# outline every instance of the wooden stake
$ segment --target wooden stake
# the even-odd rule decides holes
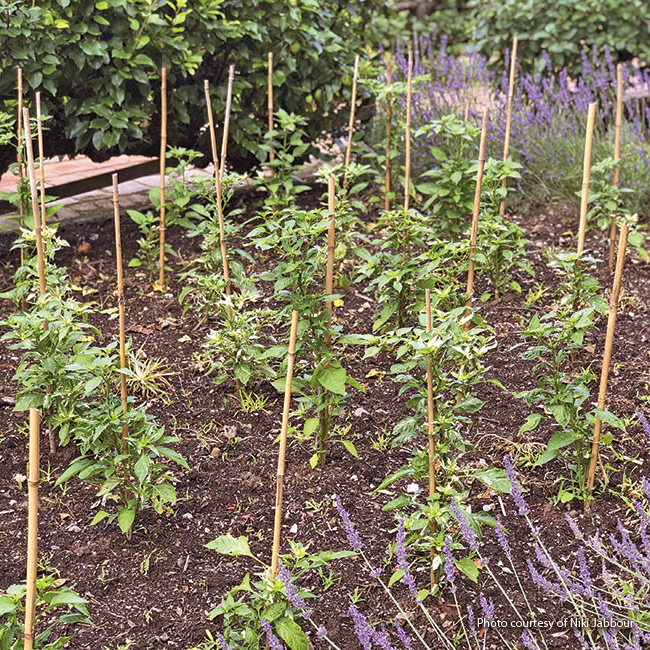
[[[29,461],[27,466],[28,502],[28,528],[26,584],[25,620],[24,635],[24,650],[30,650],[34,647],[35,631],[36,584],[38,557],[38,496],[40,456],[39,450],[40,440],[40,418],[38,409],[29,409]]]
[[[617,88],[616,105],[615,128],[614,159],[615,163],[613,178],[613,184],[615,188],[619,188],[620,176],[620,170],[619,166],[621,143],[622,113],[623,78],[622,71],[622,63],[617,64]],[[610,236],[608,266],[613,269],[614,260],[616,233],[616,219],[617,215],[615,211],[612,217],[610,227]]]
[[[23,146],[22,123],[23,118],[22,114],[23,106],[23,81],[22,68],[17,66],[17,102],[18,106],[17,113],[17,157],[19,180],[19,186],[22,187],[25,173],[23,152],[22,151]],[[24,216],[25,208],[22,193],[19,196],[19,224],[22,229],[24,226]],[[21,246],[20,251],[20,262],[21,268],[25,263],[24,250]],[[26,308],[23,300],[20,308]]]
[[[268,127],[268,131],[272,131],[274,128],[274,109],[273,86],[273,52],[268,52],[268,67],[267,90]],[[275,158],[273,147],[271,143],[269,153],[269,162],[273,162]],[[273,175],[273,170],[270,171]]]
[[[42,227],[46,226],[45,186],[44,165],[44,148],[42,124],[41,103],[41,96],[40,92],[36,92],[35,96],[36,104],[37,133],[38,139],[39,163],[40,189],[40,199],[41,219]]]
[[[284,478],[289,417],[291,398],[291,391],[295,354],[298,319],[298,311],[294,310],[292,316],[289,345],[287,371],[284,400],[277,471],[276,495],[274,525],[274,531],[271,566],[271,575],[275,576],[278,572],[279,553],[281,532],[282,518],[283,484]]]
[[[333,292],[333,276],[334,262],[335,240],[335,180],[331,175],[328,179],[328,209],[331,213],[331,218],[328,231],[327,246],[327,260],[325,286],[325,294],[330,296]],[[330,313],[331,320],[332,306],[332,301],[327,301],[325,304]]]
[[[385,162],[385,209],[387,212],[390,208],[390,200],[389,198],[391,182],[390,177],[390,148],[392,109],[392,94],[389,89],[386,96],[386,139]],[[390,89],[392,82],[392,61],[390,52],[386,52],[386,75],[387,85]]]
[[[229,131],[230,117],[232,98],[232,92],[235,69],[235,65],[230,65],[229,69],[226,102],[222,137],[221,158],[219,172],[220,177],[223,177],[227,152],[227,146]]]
[[[355,56],[352,86],[352,91],[350,109],[348,131],[348,140],[346,149],[344,166],[346,171],[350,166],[352,145],[352,143],[354,128],[357,95],[357,86],[360,56],[358,54]]]
[[[477,173],[470,242],[470,255],[468,268],[467,287],[468,300],[465,315],[466,319],[471,313],[473,298],[474,272],[474,258],[476,247],[480,206],[483,173],[485,161],[489,110],[486,106],[483,113]],[[467,319],[464,325],[465,330],[469,330],[469,319]]]
[[[159,277],[159,284],[162,291],[165,287],[165,257],[166,253],[165,249],[166,229],[165,216],[166,218],[165,193],[166,159],[167,141],[167,83],[166,68],[162,66],[161,73],[161,126],[160,149],[160,223],[159,230],[160,234]]]
[[[23,121],[25,136],[25,147],[26,151],[31,195],[32,207],[34,219],[34,228],[36,240],[37,260],[37,264],[39,280],[39,291],[40,295],[45,294],[46,290],[44,264],[44,259],[40,211],[38,200],[34,159],[30,126],[29,110],[23,107]]]
[[[405,141],[405,169],[404,192],[404,212],[407,213],[409,209],[410,196],[411,152],[411,144],[410,140],[411,130],[411,111],[412,89],[413,51],[409,49],[408,60],[407,91],[406,106]]]
[[[222,191],[219,162],[217,150],[216,138],[208,80],[204,80],[204,90],[208,115],[209,127],[215,179],[215,190],[220,236],[220,246],[227,296],[231,296],[231,290],[225,240],[225,230],[222,200]],[[232,307],[228,303],[228,313],[230,318],[232,318]]]
[[[611,358],[620,290],[629,229],[628,224],[623,224],[620,230],[619,241],[614,279],[610,299],[607,330],[603,358],[597,406],[598,410],[603,410],[605,406],[609,370]],[[594,427],[591,456],[587,479],[587,495],[585,501],[585,509],[589,509],[594,483],[596,466],[598,459],[602,422],[600,418],[596,416]]]
[[[513,39],[511,55],[509,83],[507,99],[507,108],[503,155],[504,163],[508,157],[509,152],[511,129],[512,108],[514,93],[514,88],[516,68],[516,61],[518,40],[516,36]],[[505,198],[500,202],[499,215],[505,216]],[[506,178],[502,178],[502,188],[506,189]]]
[[[595,114],[597,103],[596,102],[589,104],[587,119],[583,168],[583,176],[581,200],[579,230],[577,250],[578,255],[581,255],[584,249],[584,244],[586,229],[586,225],[588,206],[588,199],[590,180],[590,172],[592,151],[593,133],[594,128]]]
[[[121,236],[118,185],[118,174],[116,172],[112,177],[114,217],[115,240],[116,254],[118,311],[119,317],[119,338],[120,360],[120,369],[124,371],[127,367],[126,352],[125,313],[125,302],[123,276]],[[123,413],[126,414],[127,410],[127,389],[126,376],[122,371],[120,374],[120,394],[123,407]],[[125,442],[128,432],[128,424],[125,420],[122,425],[122,431],[123,439]],[[124,444],[124,451],[126,454],[126,441]]]
[[[434,411],[433,388],[433,373],[430,355],[427,356],[427,411],[428,433],[428,462],[429,496],[433,497],[436,489],[436,485],[434,459],[435,450],[434,431]],[[431,309],[430,290],[425,288],[426,322],[426,330],[429,334],[432,330],[432,322]],[[435,550],[432,546],[431,553],[431,581],[432,587],[437,582],[433,565],[435,557]],[[429,527],[431,534],[435,534],[436,530],[436,525],[435,520],[431,519],[429,523]]]
[[[469,119],[470,111],[470,101],[471,100],[467,99],[465,105],[464,116],[464,120],[466,123]]]

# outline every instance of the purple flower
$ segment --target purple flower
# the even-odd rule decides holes
[[[308,606],[304,599],[299,595],[295,587],[291,581],[291,577],[290,573],[284,565],[280,561],[279,566],[279,575],[285,587],[285,592],[287,599],[294,608],[300,611],[303,618],[310,616],[314,612]]]
[[[578,560],[580,577],[585,587],[585,592],[590,597],[593,593],[593,583],[590,571],[585,558],[585,550],[582,546],[577,549],[576,555]]]
[[[389,637],[384,624],[382,624],[380,630],[373,629],[373,642],[382,650],[395,650],[395,648],[391,645]]]
[[[582,532],[573,518],[568,514],[565,514],[565,518],[571,530],[575,537],[579,540],[583,540],[584,537]]]
[[[283,650],[283,647],[282,643],[274,633],[272,628],[269,622],[264,619],[261,620],[261,625],[266,635],[268,644],[270,650]]]
[[[353,621],[354,625],[355,633],[363,650],[371,650],[372,646],[374,630],[364,615],[358,610],[354,604],[350,604],[348,611]]]
[[[360,537],[353,524],[347,512],[343,507],[340,499],[337,494],[335,497],[335,504],[345,530],[347,539],[354,551],[358,551],[363,547]]]
[[[472,528],[468,523],[465,516],[462,512],[455,499],[452,499],[450,503],[450,508],[460,526],[461,535],[472,551],[478,552],[479,546],[478,538]]]
[[[453,594],[456,592],[455,579],[456,571],[456,567],[454,562],[450,536],[446,535],[443,549],[444,557],[444,570],[445,576],[450,586],[450,590]]]
[[[491,621],[494,619],[495,607],[493,600],[485,598],[482,592],[479,596],[479,600],[483,616],[486,621]]]
[[[539,646],[534,642],[531,636],[527,630],[522,631],[522,640],[525,648],[529,650],[539,650]]]
[[[507,558],[511,559],[511,550],[507,534],[499,518],[497,520],[495,532],[500,545],[505,554]]]
[[[405,534],[404,519],[399,519],[398,528],[396,539],[396,556],[398,568],[403,571],[403,575],[401,581],[406,584],[412,596],[419,601],[417,588],[413,577],[410,571],[409,565],[406,557],[405,542]]]
[[[650,424],[644,415],[637,410],[636,415],[640,422],[641,422],[644,433],[645,433],[648,444],[650,444]]]
[[[412,650],[413,646],[412,647],[412,642],[400,624],[396,619],[394,623],[397,635],[401,642],[403,646],[406,650]]]
[[[232,650],[232,649],[227,642],[225,638],[221,633],[217,632],[216,631],[214,635],[216,639],[220,646],[220,650]]]
[[[505,455],[503,459],[506,473],[511,485],[511,495],[519,510],[519,514],[523,516],[529,514],[530,511],[523,497],[523,492],[518,479],[516,471],[512,463],[512,461],[509,455]]]
[[[319,626],[316,633],[318,638],[321,638],[327,635],[327,630],[325,627],[321,626]]]

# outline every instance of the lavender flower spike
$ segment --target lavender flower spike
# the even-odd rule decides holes
[[[475,532],[468,523],[465,516],[455,499],[451,499],[450,508],[460,526],[461,531],[461,535],[472,551],[478,552],[479,546],[478,538]]]
[[[398,526],[398,530],[396,538],[396,553],[397,565],[403,572],[402,582],[406,584],[412,596],[419,601],[417,588],[413,577],[410,571],[409,565],[406,557],[405,542],[405,533],[404,520],[400,519]]]
[[[232,649],[227,642],[225,638],[221,633],[217,632],[216,631],[214,635],[216,639],[216,640],[219,644],[220,648],[220,650],[232,650]]]
[[[364,615],[356,608],[354,604],[350,604],[348,611],[353,621],[355,632],[363,650],[371,650],[373,642],[373,631],[372,627]]]
[[[498,517],[496,520],[496,527],[495,532],[500,545],[505,555],[510,560],[512,555],[511,548],[509,544],[508,536],[502,524],[501,520]]]
[[[348,541],[354,551],[358,551],[363,547],[360,537],[353,524],[346,510],[344,509],[339,496],[338,495],[334,498],[336,507],[344,527]]]
[[[283,650],[283,646],[282,643],[274,633],[272,628],[269,622],[264,619],[260,623],[266,634],[269,650]]]
[[[455,578],[456,572],[456,568],[454,563],[450,536],[446,535],[443,549],[444,559],[444,570],[445,576],[450,586],[450,591],[455,594],[456,591]]]
[[[291,575],[287,568],[280,562],[279,565],[279,575],[285,587],[285,592],[287,599],[294,608],[299,611],[302,617],[305,618],[311,615],[313,611],[307,604],[303,598],[299,595],[295,587],[291,581]]]
[[[647,439],[649,445],[650,443],[650,424],[644,415],[640,412],[636,410],[636,415],[642,425],[643,430]]]
[[[511,485],[511,495],[519,510],[519,514],[523,516],[529,514],[530,511],[523,497],[523,491],[519,482],[516,471],[512,463],[510,455],[505,455],[503,459],[506,473]]]
[[[403,646],[407,650],[412,650],[413,647],[411,639],[408,636],[405,631],[397,620],[395,620],[394,623],[397,635]]]

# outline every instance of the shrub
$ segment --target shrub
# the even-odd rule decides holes
[[[332,101],[346,99],[351,83],[351,75],[340,72],[351,68],[355,50],[359,50],[370,32],[365,29],[374,11],[384,5],[380,2],[295,1],[265,0],[253,6],[244,0],[199,0],[163,2],[111,0],[44,0],[38,3],[18,3],[0,0],[0,101],[15,97],[15,65],[23,67],[26,96],[35,90],[42,90],[44,111],[54,117],[46,140],[46,155],[81,152],[99,161],[119,152],[157,155],[159,124],[159,71],[162,65],[168,68],[169,143],[210,153],[209,135],[201,130],[205,122],[205,99],[199,79],[209,78],[216,89],[212,107],[219,116],[225,108],[225,85],[229,64],[234,63],[240,71],[235,79],[233,111],[239,128],[232,129],[228,160],[239,169],[254,163],[266,122],[266,64],[268,47],[276,53],[274,77],[276,106],[286,106],[309,117],[310,137],[343,124],[346,117],[331,110]],[[0,148],[0,172],[16,156],[9,147]]]

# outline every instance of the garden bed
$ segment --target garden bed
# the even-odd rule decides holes
[[[138,515],[130,542],[115,525],[89,525],[98,506],[93,487],[73,479],[63,490],[52,485],[76,454],[72,447],[61,448],[52,456],[43,441],[39,547],[41,558],[86,599],[95,626],[78,628],[70,647],[99,649],[133,642],[133,648],[190,648],[201,643],[206,629],[220,629],[206,615],[253,565],[244,559],[221,556],[203,546],[221,534],[246,535],[255,554],[268,561],[273,530],[275,470],[282,396],[266,383],[259,391],[269,399],[261,412],[241,413],[232,381],[217,387],[193,362],[209,328],[190,311],[184,315],[177,299],[182,288],[175,273],[169,275],[171,286],[167,293],[154,292],[146,274],[126,271],[126,334],[151,357],[163,359],[173,372],[168,405],[160,398],[150,402],[149,411],[182,440],[173,447],[185,456],[191,471],[176,468],[178,501],[171,516],[148,510]],[[345,534],[330,497],[339,494],[377,565],[394,538],[395,517],[381,508],[404,488],[407,478],[379,494],[373,493],[382,480],[406,461],[409,449],[382,444],[381,437],[409,412],[389,371],[393,361],[387,354],[363,360],[363,350],[348,347],[345,368],[365,386],[366,394],[355,391],[346,405],[344,420],[359,457],[354,457],[341,445],[332,445],[325,466],[309,467],[313,449],[308,443],[289,443],[285,484],[284,539],[313,545],[311,549],[348,549]],[[498,345],[486,356],[487,378],[497,378],[509,391],[483,381],[476,395],[487,402],[465,435],[475,448],[462,458],[469,467],[501,466],[504,453],[511,453],[520,460],[538,455],[548,440],[550,430],[544,427],[518,435],[528,410],[511,393],[533,387],[532,362],[522,361],[513,346],[520,341],[517,333],[547,298],[526,306],[526,295],[540,283],[551,293],[558,281],[541,256],[544,249],[572,247],[577,215],[555,208],[515,218],[532,241],[527,247],[535,278],[517,271],[522,294],[509,293],[480,305],[480,314],[494,330]],[[621,501],[611,493],[624,490],[648,468],[648,445],[640,426],[633,423],[626,434],[616,432],[614,450],[627,461],[623,471],[610,471],[609,491],[597,494],[590,516],[583,519],[580,505],[551,505],[557,491],[554,481],[567,471],[560,460],[521,473],[528,502],[547,547],[563,557],[569,533],[562,511],[572,511],[586,530],[616,531],[617,518],[627,516]],[[14,478],[25,473],[26,443],[24,414],[11,410],[16,388],[12,381],[19,353],[0,347],[0,590],[23,579],[25,563],[26,486]],[[650,316],[645,308],[650,286],[650,266],[633,258],[626,268],[608,391],[608,408],[620,417],[642,409],[650,380],[650,361],[645,344],[650,336]],[[109,341],[117,338],[113,225],[110,218],[64,225],[59,232],[70,244],[56,260],[67,268],[80,300],[95,304],[90,320]],[[354,559],[335,562],[331,587],[315,574],[309,580],[318,594],[314,616],[341,648],[356,648],[353,625],[346,611],[350,593],[359,593],[358,607],[376,620],[390,620],[397,615],[374,581]],[[483,510],[507,518],[516,563],[525,575],[525,560],[533,554],[529,532],[514,513],[510,498],[474,482],[468,503],[473,511]],[[345,333],[367,333],[375,306],[360,285],[348,287],[335,317]],[[452,635],[458,624],[457,613],[446,592],[425,602],[434,617]],[[198,254],[198,238],[189,240],[181,229],[171,228],[167,237],[181,256],[172,262],[175,268]],[[3,290],[9,290],[17,256],[6,236],[0,242]],[[585,349],[599,373],[607,319],[601,318]],[[125,261],[137,254],[136,225],[123,218],[122,235]],[[556,605],[538,590],[528,594],[549,618],[561,617]],[[465,580],[458,596],[462,605],[478,601],[479,586]],[[600,231],[588,232],[587,248],[607,257]],[[571,633],[551,638],[553,648],[574,648]],[[507,617],[507,603],[499,592],[489,592],[496,602],[497,617]],[[611,287],[611,274],[603,263],[597,270],[601,286]],[[320,203],[319,187],[302,198],[310,208]],[[405,586],[396,585],[397,598],[412,612]],[[257,270],[270,266],[274,253],[257,258]],[[271,305],[272,283],[256,283]],[[487,554],[498,549],[490,531],[485,532]],[[426,586],[428,574],[425,567],[415,577]],[[7,300],[0,307],[4,319],[12,308]],[[484,279],[479,276],[476,295],[482,295]],[[274,338],[284,342],[287,332],[278,330]],[[364,218],[368,225],[377,217],[370,211]],[[327,647],[313,637],[314,648]],[[237,200],[245,207],[249,196]],[[495,639],[487,647],[501,647]]]

